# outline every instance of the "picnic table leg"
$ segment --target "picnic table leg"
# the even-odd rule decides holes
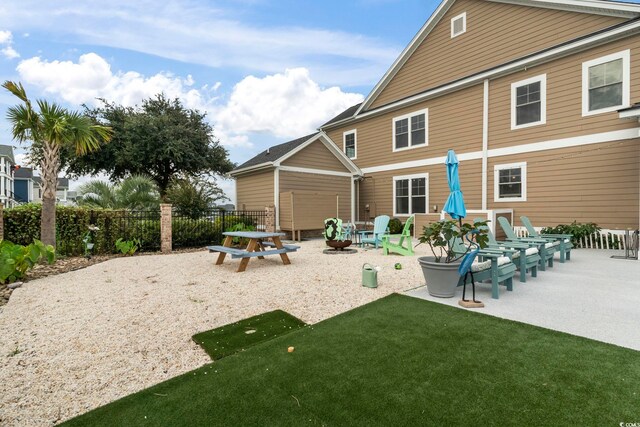
[[[244,272],[250,260],[249,256],[244,258],[242,258],[239,266],[237,272]],[[250,241],[247,247],[247,252],[253,252],[256,250],[257,244],[258,244],[256,239],[250,239]]]
[[[256,251],[265,251],[265,249],[262,243],[262,240],[258,240],[257,243]],[[258,259],[262,259],[263,260],[265,259],[264,256],[258,256]]]
[[[273,241],[276,246],[276,248],[281,249],[285,248],[284,247],[282,243],[279,236],[273,236]],[[281,253],[280,256],[283,262],[283,264],[287,265],[291,264],[287,254],[285,253]]]
[[[217,260],[215,265],[221,265],[226,257],[226,253],[224,252],[220,252]],[[223,246],[228,247],[230,247],[232,243],[232,237],[230,236],[226,236],[224,241]]]

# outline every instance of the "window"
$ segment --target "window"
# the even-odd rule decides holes
[[[626,50],[583,63],[582,75],[583,79],[582,95],[583,101],[583,116],[613,111],[628,107],[630,102],[629,88],[630,74],[630,51]]]
[[[526,201],[526,162],[519,163],[499,165],[494,166],[494,202],[501,202]]]
[[[428,120],[428,110],[426,109],[414,113],[394,118],[393,121],[393,151],[398,151],[423,146],[428,144],[427,130]]]
[[[458,36],[466,32],[466,12],[456,16],[451,19],[451,38]]]
[[[546,123],[546,74],[517,82],[511,85],[511,130],[538,125]]]
[[[428,174],[422,174],[418,175],[393,177],[394,216],[409,215],[420,213],[427,213],[428,199],[427,189],[428,181]]]
[[[357,159],[357,151],[356,144],[357,136],[357,132],[354,128],[354,130],[348,131],[343,133],[343,150],[346,155],[351,159]]]

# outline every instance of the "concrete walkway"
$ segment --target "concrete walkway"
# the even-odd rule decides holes
[[[562,264],[556,259],[554,267],[538,274],[538,278],[532,278],[528,274],[526,283],[521,283],[514,277],[514,292],[508,292],[505,287],[500,286],[500,300],[491,299],[490,284],[483,283],[476,286],[476,298],[484,302],[485,308],[473,309],[478,312],[560,331],[634,349],[640,351],[640,260],[611,259],[610,255],[622,255],[621,251],[573,249],[572,260]],[[405,292],[407,295],[457,307],[463,309],[457,304],[462,295],[461,287],[454,298],[437,298],[429,295],[425,286]],[[467,285],[467,298],[471,298],[471,286]]]

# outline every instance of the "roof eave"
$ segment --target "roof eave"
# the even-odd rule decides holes
[[[241,175],[248,173],[254,172],[274,167],[274,162],[267,162],[255,165],[254,165],[239,169],[234,170],[228,173],[227,175],[232,178]]]

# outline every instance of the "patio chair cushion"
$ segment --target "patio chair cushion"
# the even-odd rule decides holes
[[[555,242],[550,242],[545,244],[545,248],[549,248],[557,246],[561,243],[557,241],[553,241]]]
[[[566,239],[565,238],[564,243],[569,243],[572,241],[570,239]]]
[[[537,248],[527,248],[525,252],[525,256],[528,256],[536,254],[539,252]],[[513,254],[512,258],[514,259],[519,258],[520,254],[520,252],[517,252]],[[507,248],[503,246],[500,247],[501,250],[505,250]]]
[[[471,271],[473,272],[477,272],[486,270],[490,268],[491,268],[491,260],[486,260],[488,261],[478,262],[474,262],[471,267]],[[500,266],[511,262],[511,259],[508,257],[503,257],[505,256],[497,258],[497,262],[498,266]]]

